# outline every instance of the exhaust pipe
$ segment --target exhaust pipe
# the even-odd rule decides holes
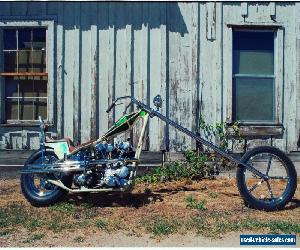
[[[113,164],[117,163],[120,160],[116,159],[103,159],[103,160],[81,161],[69,161],[57,162],[53,164],[30,164],[26,165],[27,168],[20,171],[19,173],[24,174],[34,174],[34,173],[38,174],[57,173],[63,173],[78,172],[82,172],[87,169],[88,166],[100,165]]]
[[[59,180],[47,180],[48,182],[61,188],[71,193],[76,193],[91,192],[95,193],[104,192],[123,192],[127,190],[128,189],[120,188],[106,188],[92,189],[84,187],[82,187],[78,189],[72,189],[67,187]]]

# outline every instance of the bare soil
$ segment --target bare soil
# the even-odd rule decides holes
[[[294,199],[282,211],[269,212],[259,211],[245,207],[236,186],[235,179],[222,177],[213,180],[189,181],[178,181],[148,185],[143,183],[137,184],[132,193],[123,195],[115,194],[100,194],[68,195],[63,202],[55,206],[40,208],[33,207],[25,199],[21,193],[18,179],[0,180],[0,216],[2,211],[7,212],[7,225],[0,225],[0,247],[19,247],[23,246],[32,247],[44,246],[51,247],[82,246],[209,246],[239,246],[239,234],[244,233],[291,233],[300,236],[300,191],[297,190]],[[191,196],[203,205],[199,207],[190,207],[186,199]]]

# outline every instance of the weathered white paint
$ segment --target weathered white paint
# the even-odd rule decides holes
[[[90,140],[104,133],[111,124],[122,114],[124,106],[118,106],[114,113],[106,114],[105,110],[114,98],[121,95],[132,95],[146,102],[151,102],[153,97],[158,93],[162,95],[164,102],[161,112],[196,132],[200,114],[211,124],[222,121],[232,122],[232,28],[227,24],[276,25],[280,24],[284,28],[277,31],[275,56],[276,78],[276,117],[278,122],[283,124],[285,131],[280,139],[273,139],[273,144],[287,151],[297,150],[297,143],[300,126],[300,3],[282,2],[191,2],[187,3],[165,2],[26,2],[0,2],[0,21],[7,20],[28,24],[43,20],[53,22],[55,25],[48,27],[48,49],[47,53],[49,78],[49,112],[52,124],[51,133],[58,136],[70,137],[77,142]],[[155,151],[161,150],[169,146],[171,150],[181,150],[196,146],[193,140],[155,118],[150,120],[144,148]],[[35,149],[38,145],[37,127],[11,126],[0,126],[0,148],[24,148],[29,146]],[[270,144],[270,140],[258,140],[247,140],[248,148],[260,144]],[[141,125],[133,130],[133,141],[137,142],[136,134],[140,131]],[[238,151],[243,147],[243,143],[233,145]],[[4,102],[0,101],[1,110]],[[3,100],[3,89],[0,95]]]

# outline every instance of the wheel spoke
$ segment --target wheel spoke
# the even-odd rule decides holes
[[[267,184],[267,185],[271,199],[274,200],[275,199],[270,185],[268,180],[267,182],[266,180]]]
[[[284,180],[285,179],[289,179],[289,177],[287,176],[269,176],[269,179],[279,179]]]
[[[272,158],[272,156],[270,156],[268,163],[266,174],[267,176],[268,174],[270,169]]]
[[[250,193],[264,182],[264,180],[262,180],[252,186],[248,191],[250,192]]]

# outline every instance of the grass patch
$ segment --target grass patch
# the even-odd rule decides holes
[[[214,199],[218,197],[218,193],[216,192],[209,192],[209,194],[208,194],[210,198],[213,198]]]
[[[84,240],[84,237],[80,236],[78,236],[74,238],[74,242],[80,243],[84,242],[85,238]]]
[[[258,232],[261,231],[266,231],[272,234],[278,234],[282,233],[287,234],[300,234],[300,224],[296,223],[281,221],[276,221],[272,220],[268,221],[262,221],[255,219],[250,218],[239,220],[241,221],[231,220],[227,215],[227,217],[221,214],[217,215],[208,214],[200,217],[193,217],[189,220],[185,221],[185,226],[186,230],[195,230],[197,234],[212,238],[216,238],[221,236],[229,232],[245,230],[249,230]]]
[[[52,211],[57,211],[63,213],[73,213],[75,210],[75,205],[67,202],[63,202],[55,204],[53,206],[49,207],[49,210]]]
[[[26,223],[26,228],[30,230],[30,231],[34,231],[43,225],[43,221],[39,219],[34,218],[30,220]]]
[[[0,208],[0,228],[4,228],[10,225],[13,226],[15,226],[21,224],[25,224],[31,218],[30,214],[26,211],[22,205],[14,203],[10,203],[12,204],[8,204],[7,207],[3,208]]]
[[[108,226],[109,226],[108,222],[100,219],[99,221],[98,219],[95,223],[96,227],[103,230],[108,230]]]
[[[31,243],[35,241],[40,240],[45,236],[43,233],[36,233],[38,234],[33,234],[32,236],[27,239],[22,242],[24,243]]]
[[[161,217],[157,217],[155,218],[141,221],[142,225],[146,228],[146,230],[155,236],[159,236],[168,235],[177,231],[178,225],[179,224],[174,222],[176,221],[169,220]]]
[[[6,236],[16,231],[14,230],[16,229],[10,229],[12,228],[8,229],[4,229],[3,231],[0,231],[0,237]]]
[[[80,206],[83,208],[89,209],[94,207],[93,204],[89,203],[82,203]]]
[[[186,198],[186,204],[188,205],[185,205],[189,208],[201,210],[207,210],[206,206],[206,202],[205,200],[197,201],[197,199],[196,199],[191,195]]]
[[[48,220],[48,229],[54,232],[55,233],[57,233],[67,229],[70,229],[75,226],[71,224],[70,224],[65,221],[64,221],[59,217],[55,216],[57,217],[53,217],[49,222]]]

